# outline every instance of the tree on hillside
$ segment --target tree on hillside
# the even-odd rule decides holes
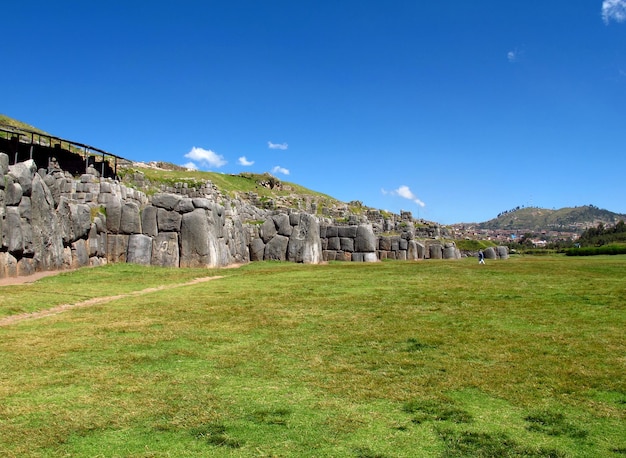
[[[582,246],[600,246],[612,243],[626,243],[626,225],[623,220],[621,220],[613,226],[609,227],[605,227],[603,223],[599,223],[596,227],[589,228],[582,233],[579,239]]]

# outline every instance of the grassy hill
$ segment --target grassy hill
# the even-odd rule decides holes
[[[0,125],[5,125],[17,128],[24,129],[48,135],[48,133],[41,130],[24,122],[14,119],[0,113]]]
[[[555,210],[533,207],[520,208],[502,213],[495,218],[479,224],[478,228],[497,230],[530,230],[534,231],[549,230],[575,231],[580,232],[589,227],[595,226],[599,223],[612,225],[621,220],[626,219],[626,215],[616,213],[590,205],[578,207],[568,207]]]

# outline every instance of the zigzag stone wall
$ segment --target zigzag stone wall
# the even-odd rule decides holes
[[[239,200],[227,198],[209,183],[201,188],[173,187],[151,196],[110,179],[100,178],[95,170],[76,178],[52,165],[47,169],[38,169],[32,160],[10,166],[7,154],[0,153],[0,277],[27,275],[38,271],[59,270],[117,262],[125,262],[168,267],[219,267],[259,260],[274,260],[304,263],[318,263],[337,260],[364,262],[375,262],[381,259],[412,260],[430,258],[457,258],[461,255],[453,244],[425,243],[417,242],[412,231],[403,231],[400,235],[386,237],[375,235],[375,225],[365,220],[353,220],[348,224],[336,224],[332,220],[293,210],[269,211]]]

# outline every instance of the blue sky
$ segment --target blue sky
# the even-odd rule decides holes
[[[415,216],[445,224],[484,221],[519,205],[557,208],[590,204],[626,214],[626,0],[490,0],[406,1],[328,0],[310,1],[254,0],[153,2],[143,1],[23,1],[3,4],[0,112],[62,137],[88,144],[136,161],[166,161],[222,173],[265,172],[345,201],[358,200],[369,206],[395,212],[410,210]]]

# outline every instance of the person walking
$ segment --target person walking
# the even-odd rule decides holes
[[[479,264],[485,264],[484,258],[484,254],[482,250],[480,250],[478,254],[479,262]]]

